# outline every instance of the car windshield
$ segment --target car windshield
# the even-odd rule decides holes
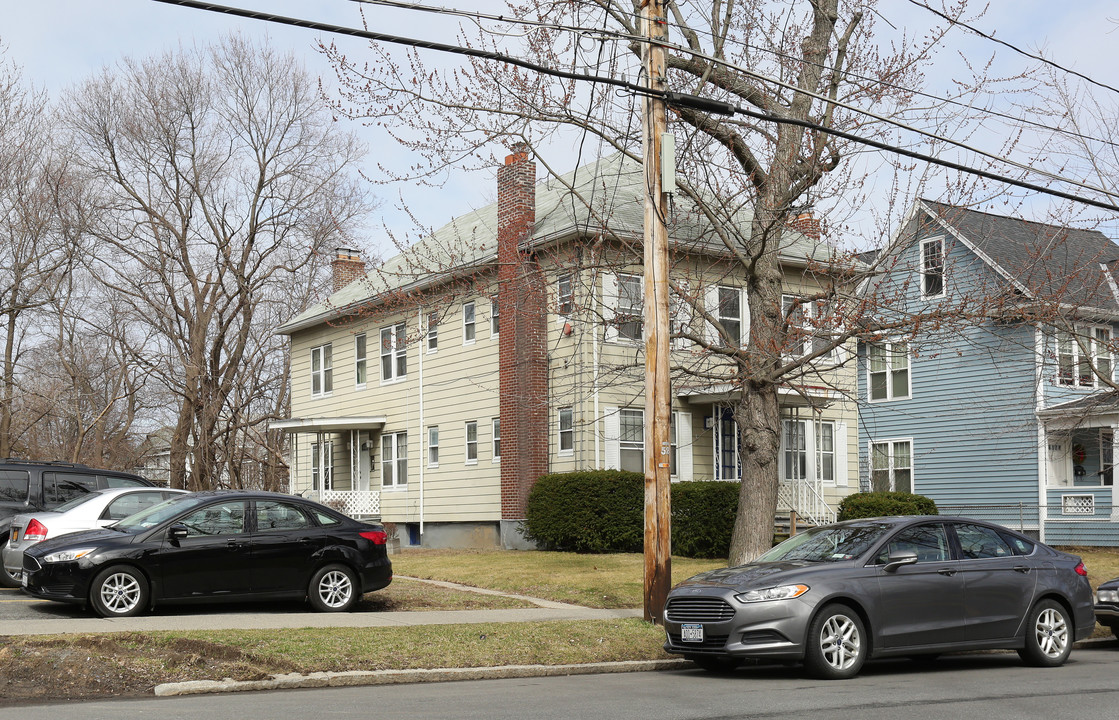
[[[189,502],[195,499],[192,495],[183,494],[164,501],[127,517],[115,523],[112,527],[117,530],[124,532],[139,532],[154,527],[182,511],[184,502]]]
[[[101,496],[101,493],[96,492],[92,492],[77,496],[66,502],[54,508],[53,512],[61,513],[83,504]]]
[[[754,563],[800,560],[814,562],[835,562],[853,559],[863,554],[889,530],[890,526],[882,524],[862,524],[858,525],[836,525],[817,528],[795,535],[756,559]]]

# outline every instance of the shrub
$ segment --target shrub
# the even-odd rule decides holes
[[[898,515],[937,515],[938,510],[934,501],[927,497],[911,493],[899,492],[866,492],[849,495],[840,502],[837,519],[840,521],[859,518]]]
[[[542,549],[591,553],[622,552],[642,552],[644,539],[644,476],[638,472],[612,471],[583,471],[545,475],[538,479],[528,498],[525,523],[526,536]],[[725,482],[687,482],[673,484],[671,488],[673,554],[689,557],[719,558],[727,556],[738,502],[739,483]]]

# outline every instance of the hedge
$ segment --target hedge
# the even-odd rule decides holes
[[[849,495],[840,502],[837,519],[841,521],[859,518],[904,515],[938,515],[938,510],[934,501],[927,497],[911,493],[899,492],[865,492]]]
[[[589,553],[626,552],[642,552],[644,537],[644,475],[633,472],[607,470],[549,474],[538,479],[528,498],[525,525],[526,536],[543,549]],[[672,484],[671,490],[673,553],[684,557],[725,558],[729,553],[729,544],[738,505],[739,484],[728,482],[688,482]]]

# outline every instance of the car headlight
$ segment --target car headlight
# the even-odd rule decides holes
[[[75,561],[95,551],[97,547],[82,547],[84,548],[71,549],[54,552],[46,555],[42,558],[43,562],[49,563],[70,562]]]
[[[1115,604],[1119,604],[1119,590],[1113,589],[1102,589],[1097,591],[1097,603]]]
[[[796,584],[749,591],[735,595],[736,600],[746,603],[791,599],[801,596],[809,590],[809,586],[801,584]]]

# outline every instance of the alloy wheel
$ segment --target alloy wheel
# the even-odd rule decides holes
[[[845,615],[838,614],[830,617],[825,621],[821,629],[819,642],[822,654],[826,663],[835,669],[841,671],[849,669],[859,660],[861,651],[861,638],[859,629],[853,620]]]
[[[112,574],[105,578],[99,589],[99,595],[104,607],[115,614],[124,614],[134,609],[140,601],[142,589],[136,577],[125,571]]]
[[[341,570],[331,570],[323,575],[318,584],[318,594],[323,604],[331,608],[339,608],[344,606],[349,602],[353,592],[353,584],[348,574]]]
[[[1045,608],[1037,616],[1034,629],[1038,647],[1043,654],[1051,658],[1058,658],[1063,654],[1069,641],[1068,627],[1063,613],[1054,608]]]

